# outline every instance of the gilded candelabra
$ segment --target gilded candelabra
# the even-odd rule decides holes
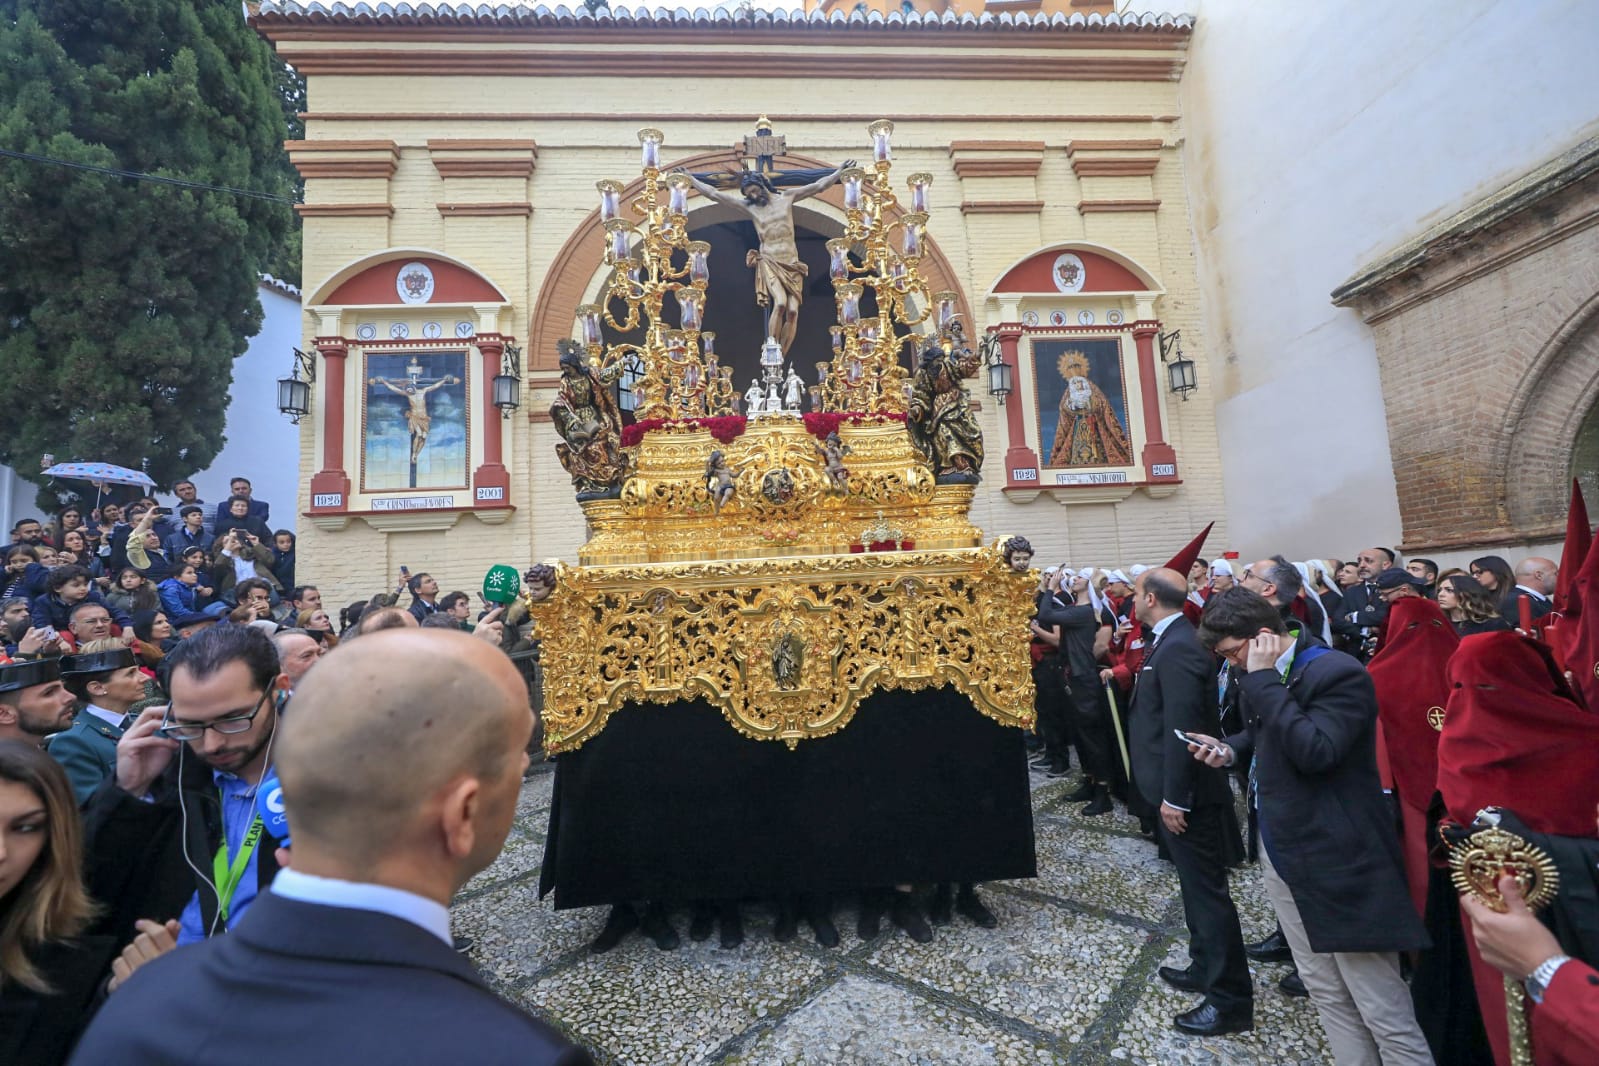
[[[605,264],[612,269],[599,303],[584,305],[578,309],[579,326],[589,361],[604,370],[635,355],[642,365],[636,414],[640,419],[689,418],[732,413],[731,368],[721,367],[714,349],[715,334],[700,330],[708,282],[709,243],[689,239],[686,217],[690,178],[679,173],[662,177],[659,154],[664,135],[654,128],[638,132],[642,153],[643,190],[626,206],[637,221],[622,216],[622,184],[611,180],[596,182],[606,239]],[[645,328],[643,343],[604,344],[601,320],[624,335]],[[662,321],[661,312],[669,294],[679,309],[679,329]]]
[[[932,293],[921,269],[929,217],[931,174],[919,171],[908,178],[910,212],[897,213],[900,203],[890,181],[892,121],[883,118],[867,127],[873,141],[872,170],[854,166],[841,174],[846,212],[846,234],[827,242],[839,324],[832,328],[833,358],[829,364],[818,364],[820,404],[824,410],[884,413],[904,413],[908,377],[899,360],[901,344],[916,337],[915,329],[932,319],[947,350],[952,342],[949,330],[954,321],[957,293]],[[867,292],[873,295],[877,314],[867,317],[862,312]],[[894,333],[896,324],[912,330],[912,337],[902,340]]]

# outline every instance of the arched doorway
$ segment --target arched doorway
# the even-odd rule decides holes
[[[1580,426],[1573,447],[1570,474],[1581,486],[1585,499],[1599,502],[1599,403],[1596,403],[1588,412]]]

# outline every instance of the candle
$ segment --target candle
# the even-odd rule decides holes
[[[885,163],[891,160],[890,136],[894,128],[893,122],[883,118],[869,125],[867,129],[873,140],[873,157],[875,163]]]
[[[911,205],[913,211],[924,213],[929,210],[929,188],[933,179],[930,173],[920,172],[910,176],[908,183],[911,194]]]
[[[847,255],[850,242],[842,238],[835,238],[825,242],[830,256],[830,278],[836,282],[848,280],[848,264]]]
[[[680,310],[680,319],[682,327],[687,330],[698,330],[700,323],[700,292],[696,289],[679,289],[676,294]]]
[[[669,210],[671,214],[681,215],[686,213],[688,191],[691,186],[689,179],[685,175],[675,174],[668,178],[669,194]]]
[[[936,321],[940,330],[948,329],[954,320],[956,303],[959,295],[952,291],[944,291],[934,294],[936,309]]]
[[[701,347],[706,357],[713,365],[719,360],[714,349],[714,344],[716,336],[715,332],[705,332],[700,335]]]
[[[830,362],[822,361],[814,364],[817,367],[819,383],[824,384],[827,382],[830,370]]]
[[[659,170],[660,156],[659,149],[664,140],[664,135],[659,129],[647,128],[637,132],[642,151],[642,164],[645,170]]]
[[[674,362],[682,362],[685,357],[686,343],[685,336],[681,330],[669,330],[665,335],[668,358]]]
[[[690,258],[689,267],[691,281],[698,285],[705,285],[708,281],[708,256],[711,246],[705,241],[692,241],[687,246]]]
[[[859,322],[859,303],[861,292],[860,286],[856,283],[851,282],[838,286],[838,291],[841,303],[840,320],[845,326],[853,326]]]
[[[862,183],[864,172],[860,167],[853,167],[843,171],[841,177],[844,187],[844,202],[847,210],[858,210],[860,206]]]
[[[836,326],[829,327],[831,336],[831,345],[836,357],[842,350],[842,327]]]
[[[917,212],[911,212],[902,217],[903,231],[903,252],[906,257],[917,258],[921,255],[921,235],[920,230],[927,220],[925,213]]]
[[[601,333],[600,322],[601,308],[595,304],[586,304],[578,307],[578,315],[583,341],[586,346],[601,344]]]
[[[602,222],[610,221],[618,216],[620,204],[620,197],[624,187],[619,183],[608,179],[596,182],[596,187],[600,194],[600,218]]]
[[[623,219],[613,219],[605,224],[605,228],[610,237],[610,251],[611,261],[615,264],[622,264],[627,260],[630,247],[629,235],[630,225]]]

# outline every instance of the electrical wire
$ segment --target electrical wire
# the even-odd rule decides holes
[[[26,161],[58,166],[133,180],[152,182],[201,191],[219,192],[249,198],[292,205],[298,202],[294,198],[280,195],[228,186],[222,186],[153,174],[68,160],[4,148],[0,148],[0,157],[13,158]]]

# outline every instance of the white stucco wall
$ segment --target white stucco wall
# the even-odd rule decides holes
[[[1599,4],[1589,0],[1355,0],[1261,4],[1256,0],[1186,0],[1198,23],[1183,86],[1187,168],[1212,369],[1231,539],[1246,558],[1281,549],[1293,557],[1352,554],[1364,545],[1399,541],[1400,525],[1373,337],[1354,311],[1331,306],[1329,292],[1363,265],[1599,129]]]

